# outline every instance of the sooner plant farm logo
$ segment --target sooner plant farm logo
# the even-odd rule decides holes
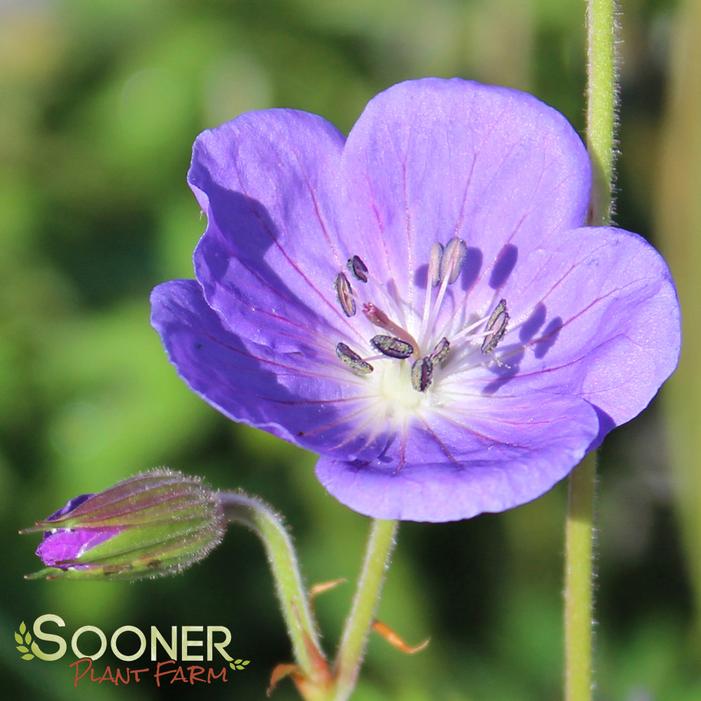
[[[48,613],[36,618],[29,628],[23,620],[13,635],[22,661],[38,660],[52,662],[67,659],[74,687],[84,683],[126,685],[151,679],[158,687],[166,685],[228,682],[232,673],[245,671],[251,660],[232,657],[227,650],[232,638],[230,630],[225,626],[173,626],[166,632],[152,625],[146,631],[132,625],[124,625],[109,633],[94,625],[82,625],[69,636],[59,629],[67,627],[65,622],[59,615]],[[109,650],[121,664],[112,665],[98,662]]]

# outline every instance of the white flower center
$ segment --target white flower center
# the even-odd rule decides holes
[[[372,376],[368,380],[370,387],[370,393],[376,397],[379,413],[383,414],[385,419],[399,427],[405,425],[407,421],[432,405],[435,392],[419,392],[414,389],[411,382],[411,361],[387,362],[378,363]]]
[[[353,282],[341,271],[335,281],[338,302],[346,317],[360,317],[364,335],[368,327],[377,332],[368,338],[367,347],[352,348],[341,341],[336,346],[336,357],[349,371],[362,378],[366,386],[362,425],[371,434],[386,429],[388,424],[401,431],[415,417],[425,417],[433,409],[450,404],[453,384],[451,377],[476,367],[485,367],[491,364],[503,365],[494,352],[506,332],[509,319],[505,300],[501,299],[488,316],[476,318],[461,326],[453,318],[439,322],[441,308],[448,289],[459,277],[468,250],[463,239],[453,238],[444,247],[437,243],[432,247],[428,267],[427,282],[422,313],[412,309],[397,310],[392,302],[385,310],[371,301],[361,301],[366,289],[372,290],[372,273],[357,255],[348,260],[348,271]],[[380,294],[381,299],[387,300],[386,295]],[[399,323],[400,314],[405,327]]]

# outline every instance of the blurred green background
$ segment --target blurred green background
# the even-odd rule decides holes
[[[368,523],[331,499],[312,476],[314,457],[258,432],[230,423],[188,391],[171,368],[148,321],[150,288],[164,279],[191,276],[191,252],[204,224],[184,179],[195,134],[249,109],[283,105],[320,113],[347,131],[371,95],[399,80],[426,75],[456,75],[528,89],[566,114],[582,132],[584,76],[583,3],[570,0],[356,0],[184,1],[164,0],[3,0],[0,4],[0,502],[4,555],[1,571],[0,638],[3,693],[12,699],[262,699],[271,668],[291,656],[261,546],[247,531],[232,530],[216,554],[179,578],[131,584],[22,581],[22,574],[35,570],[36,537],[16,535],[17,529],[54,510],[75,494],[98,490],[141,469],[163,464],[203,475],[216,487],[241,487],[267,499],[286,515],[298,545],[308,582],[356,576]],[[701,697],[701,472],[698,458],[701,430],[701,330],[701,9],[698,2],[623,0],[620,158],[616,222],[645,235],[667,253],[677,278],[685,317],[685,354],[681,369],[646,414],[611,435],[601,453],[597,628],[598,698],[613,701],[699,701]],[[405,658],[379,638],[371,640],[358,701],[557,701],[561,694],[561,580],[565,486],[560,485],[540,501],[505,514],[445,525],[404,524],[379,615],[412,643],[431,635],[428,651]],[[66,663],[20,662],[11,633],[43,612],[58,612],[72,630],[88,622],[110,630],[127,623],[150,626],[226,624],[233,630],[236,652],[253,663],[226,686],[154,688],[151,682],[125,688],[87,685],[74,689]],[[328,651],[333,650],[353,590],[350,583],[320,598],[317,606]],[[297,697],[284,681],[273,698],[286,701]]]

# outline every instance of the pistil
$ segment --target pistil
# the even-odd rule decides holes
[[[387,314],[372,303],[365,303],[363,306],[363,312],[367,319],[374,325],[389,332],[395,337],[411,345],[414,350],[418,352],[419,345],[410,333],[390,319]]]
[[[490,315],[473,321],[457,331],[450,339],[433,328],[448,287],[458,281],[467,253],[465,240],[454,237],[444,246],[436,241],[431,248],[427,274],[426,294],[420,332],[425,345],[423,350],[411,333],[390,318],[386,312],[371,302],[362,303],[362,312],[371,324],[388,333],[378,334],[369,339],[369,345],[380,354],[363,356],[340,341],[336,346],[336,355],[355,375],[368,376],[375,370],[369,361],[413,359],[409,375],[413,389],[424,394],[432,385],[436,367],[443,365],[452,349],[459,349],[458,342],[465,340],[469,346],[481,342],[480,349],[482,354],[491,356],[496,363],[501,362],[492,355],[506,333],[510,317],[505,299],[501,299]],[[347,317],[354,317],[357,312],[356,295],[346,274],[340,271],[334,281],[339,303]],[[347,262],[347,268],[352,278],[364,284],[369,280],[369,269],[358,255],[352,255]],[[439,287],[434,300],[432,292],[433,287]],[[450,320],[443,330],[445,334],[452,324]]]

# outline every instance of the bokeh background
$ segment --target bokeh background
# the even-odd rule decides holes
[[[246,531],[232,529],[222,547],[203,564],[176,578],[138,583],[23,582],[22,574],[35,570],[36,537],[16,535],[17,529],[58,508],[71,495],[100,489],[143,468],[164,464],[203,475],[216,487],[239,487],[262,496],[284,513],[294,533],[308,583],[357,575],[368,523],[327,496],[312,475],[314,457],[256,431],[230,423],[188,391],[168,363],[148,320],[148,293],[159,280],[191,276],[190,255],[204,224],[184,181],[194,135],[251,108],[288,106],[320,113],[347,131],[371,95],[401,79],[426,75],[456,75],[528,89],[566,114],[582,132],[584,76],[583,3],[579,0],[258,0],[0,0],[0,503],[3,557],[0,569],[0,689],[11,699],[262,699],[271,668],[291,655],[260,544]],[[679,373],[642,417],[612,434],[601,451],[597,627],[598,699],[615,701],[699,701],[701,697],[701,374],[696,367],[701,356],[701,6],[697,1],[623,0],[620,143],[617,223],[645,235],[667,254],[677,278],[685,317],[685,353]],[[356,698],[360,701],[555,701],[561,697],[561,582],[565,488],[562,484],[535,504],[453,525],[404,524],[379,615],[412,643],[431,636],[428,651],[408,658],[373,638]],[[123,688],[89,685],[73,689],[67,663],[20,662],[11,633],[43,612],[58,612],[72,630],[89,622],[109,631],[125,623],[148,626],[225,624],[233,630],[237,653],[253,662],[227,686],[155,688],[149,683]],[[319,599],[317,607],[328,651],[333,649],[352,593],[351,582]],[[286,701],[297,697],[284,681],[273,698]]]

